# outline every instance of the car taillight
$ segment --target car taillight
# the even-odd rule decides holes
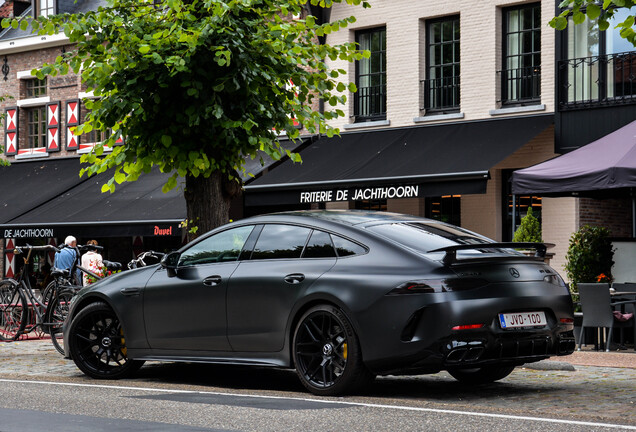
[[[482,324],[471,324],[467,325],[460,325],[452,327],[452,330],[469,330],[482,328],[486,325]]]
[[[548,274],[550,275],[546,275],[543,279],[544,281],[557,286],[565,287],[566,285],[563,279],[557,274]]]
[[[434,293],[458,291],[464,291],[479,288],[488,284],[487,280],[476,278],[447,278],[449,279],[426,280],[410,281],[402,284],[390,291],[387,295],[419,294],[426,293]]]

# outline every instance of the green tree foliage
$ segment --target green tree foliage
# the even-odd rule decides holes
[[[559,6],[565,9],[562,13],[555,17],[549,22],[550,26],[558,30],[564,30],[568,24],[568,17],[572,15],[572,21],[576,24],[580,24],[586,21],[586,19],[593,21],[598,20],[599,29],[603,31],[608,29],[610,24],[609,20],[613,17],[617,8],[629,8],[630,12],[635,11],[636,2],[633,0],[604,0],[601,6],[598,0],[563,0]],[[615,28],[620,28],[620,35],[631,43],[636,47],[636,32],[634,31],[635,21],[635,15],[631,12],[626,19],[622,22],[617,24]]]
[[[188,220],[197,221],[201,233],[228,221],[229,201],[241,191],[237,173],[241,171],[246,157],[257,158],[259,150],[278,160],[283,152],[277,142],[275,131],[284,132],[293,140],[300,135],[292,119],[296,119],[311,133],[321,133],[331,136],[340,132],[326,125],[326,121],[345,114],[335,106],[346,101],[345,92],[356,90],[354,84],[345,85],[339,79],[345,70],[327,70],[326,58],[353,61],[370,55],[358,50],[353,43],[332,46],[316,43],[319,37],[346,27],[355,21],[354,16],[328,23],[321,23],[312,15],[296,20],[309,5],[330,7],[335,3],[369,6],[364,0],[111,0],[109,7],[74,15],[59,15],[30,21],[33,31],[43,35],[63,32],[74,47],[33,73],[40,78],[49,75],[80,73],[83,82],[97,99],[84,101],[90,112],[84,124],[76,129],[81,133],[110,129],[114,132],[104,145],[112,146],[121,136],[126,142],[106,155],[100,145],[93,153],[81,157],[91,165],[81,171],[90,175],[112,169],[113,176],[101,189],[112,192],[123,181],[135,181],[154,166],[171,175],[163,189],[167,191],[177,186],[179,176],[185,177]],[[4,19],[1,26],[28,28],[25,21]],[[326,109],[322,112],[312,111],[312,99],[322,97]],[[298,155],[287,153],[293,160],[300,161]]]
[[[521,223],[519,227],[516,231],[513,237],[513,242],[537,242],[541,243],[543,242],[541,234],[541,226],[539,220],[535,217],[533,215],[532,207],[528,207],[528,211],[526,216],[521,219]]]
[[[567,275],[572,287],[575,288],[577,283],[591,283],[598,282],[599,278],[607,280],[612,280],[611,270],[614,263],[613,259],[614,253],[611,242],[609,238],[610,234],[608,228],[602,227],[585,225],[571,235],[568,251],[566,255],[566,263],[565,268]]]

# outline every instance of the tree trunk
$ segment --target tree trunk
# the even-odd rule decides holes
[[[217,227],[229,222],[229,210],[232,199],[240,194],[241,188],[239,181],[228,179],[228,175],[216,170],[207,179],[203,176],[186,176],[186,187],[184,193],[187,208],[188,230],[188,241],[191,241],[197,237]],[[235,179],[240,179],[239,175],[234,175]],[[196,232],[191,231],[196,226]]]

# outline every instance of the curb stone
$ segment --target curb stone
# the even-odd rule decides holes
[[[576,368],[571,364],[566,362],[545,360],[534,363],[525,364],[521,367],[528,369],[537,370],[546,370],[569,371],[576,371]]]

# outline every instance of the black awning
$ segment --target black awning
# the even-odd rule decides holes
[[[79,178],[81,166],[78,158],[58,158],[53,159],[19,162],[14,162],[9,166],[0,167],[0,223],[6,223],[18,217],[64,193],[87,180],[86,177]]]
[[[2,208],[0,215],[0,228],[5,229],[5,233],[12,233],[24,237],[41,237],[49,228],[58,231],[65,226],[74,226],[74,233],[97,230],[119,235],[155,235],[153,230],[159,230],[161,235],[177,235],[177,224],[187,218],[186,203],[183,195],[184,181],[181,177],[179,186],[166,193],[161,192],[170,175],[162,173],[157,169],[142,175],[134,182],[125,182],[117,186],[114,193],[102,193],[101,188],[113,175],[109,172],[90,177],[78,177],[81,166],[79,158],[51,158],[46,160],[14,163],[10,166],[0,168],[0,184],[4,185],[0,193],[0,204]],[[256,176],[276,162],[263,153],[263,166],[258,158],[252,160],[246,159],[247,172]],[[281,141],[281,148],[293,150],[302,142]],[[245,175],[242,180],[247,181],[253,177]],[[170,234],[164,233],[171,229]]]
[[[246,205],[281,204],[362,199],[484,193],[490,168],[500,162],[553,123],[553,114],[518,118],[514,118],[352,133],[342,133],[340,137],[322,138],[299,150],[304,163],[296,164],[288,160],[246,185]]]
[[[168,222],[181,221],[186,218],[186,208],[182,188],[178,187],[166,193],[161,190],[170,175],[161,173],[158,169],[153,169],[149,174],[143,174],[136,182],[125,182],[117,186],[114,193],[101,193],[101,186],[111,178],[110,173],[105,173],[92,177],[33,209],[4,223],[2,227],[52,226],[66,224],[123,224],[151,222]]]
[[[258,151],[257,156],[253,159],[245,157],[244,169],[245,173],[242,175],[242,179],[245,183],[249,181],[265,172],[270,167],[278,162],[262,151]],[[284,160],[286,156],[286,150],[294,151],[304,143],[304,139],[300,139],[293,141],[286,139],[279,140],[281,148],[280,154],[282,159]]]

